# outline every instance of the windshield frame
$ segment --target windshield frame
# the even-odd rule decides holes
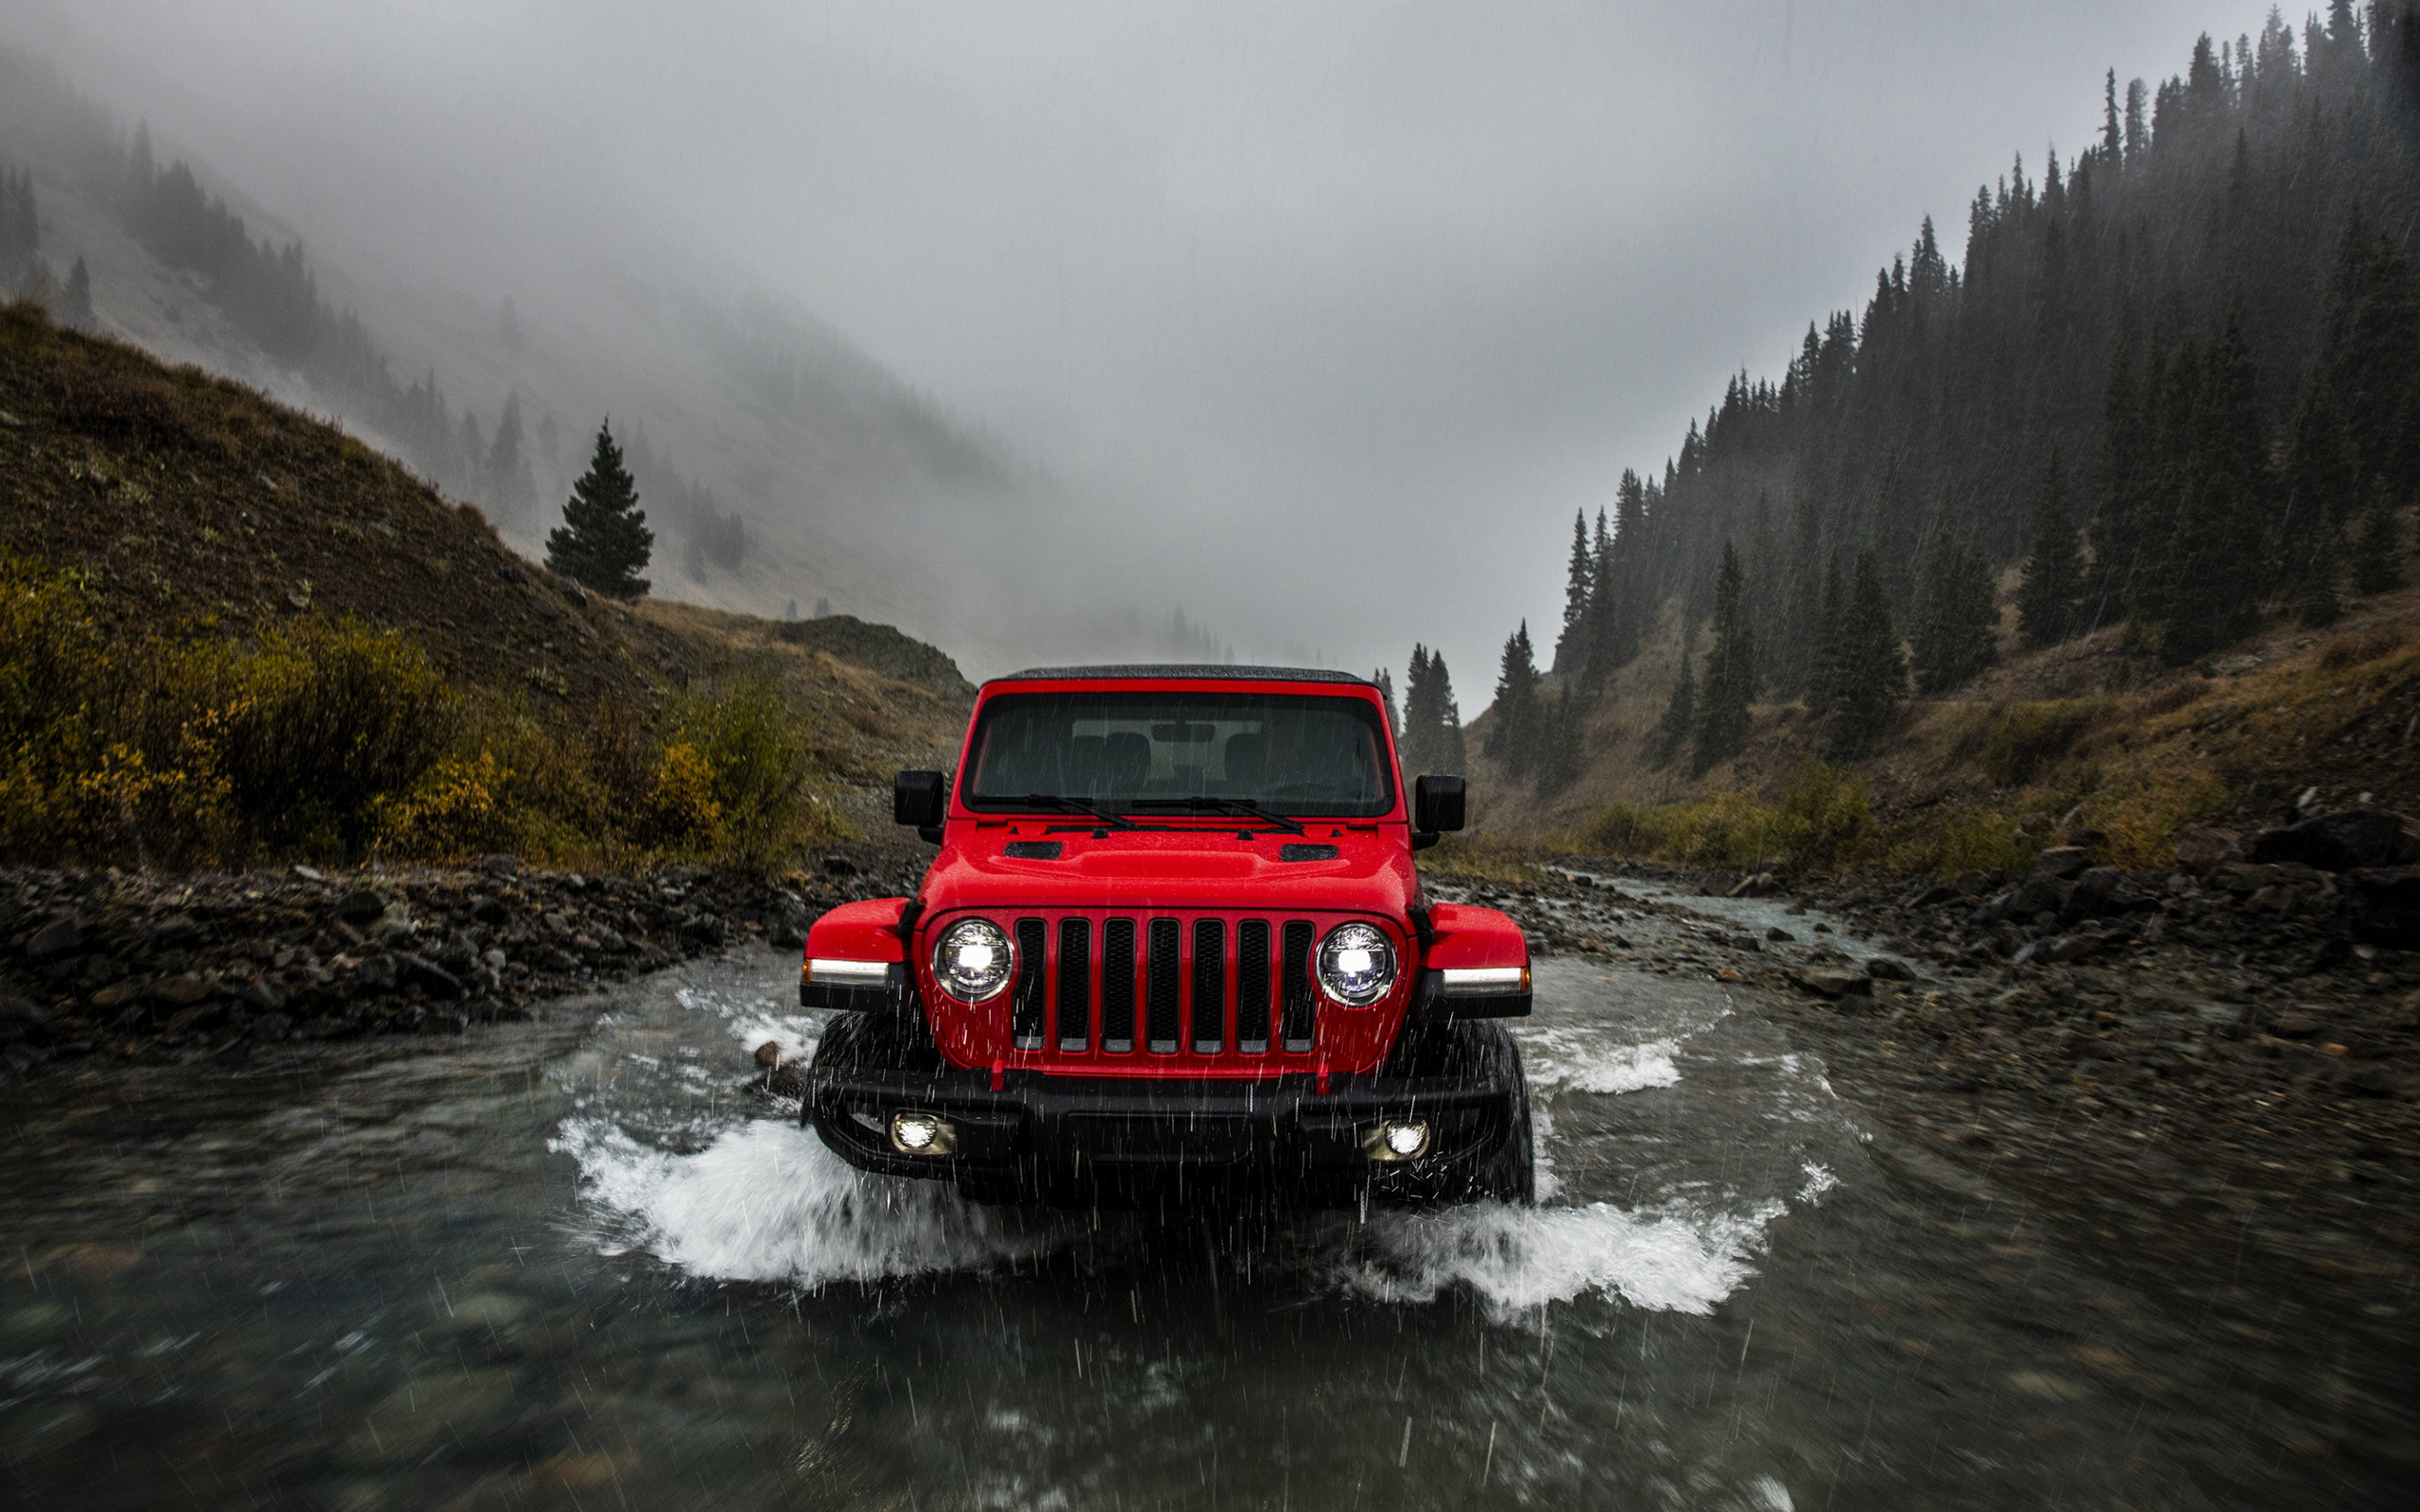
[[[1361,723],[1373,740],[1378,797],[1352,803],[1326,799],[1282,799],[1270,795],[1253,795],[1253,800],[1289,819],[1336,820],[1368,825],[1399,815],[1404,799],[1392,733],[1381,704],[1361,693],[1319,685],[1272,687],[1247,682],[1188,681],[1172,686],[1161,682],[1055,684],[1023,683],[986,692],[970,724],[952,788],[956,803],[967,814],[988,817],[1006,816],[1063,816],[1033,804],[1030,794],[982,796],[977,792],[978,758],[997,711],[1034,701],[1159,702],[1172,705],[1255,707],[1341,705],[1343,713]],[[1181,798],[1187,795],[1132,794],[1113,799],[1073,794],[1116,814],[1147,816],[1155,822],[1200,823],[1212,828],[1235,828],[1239,816],[1129,806],[1141,798]]]

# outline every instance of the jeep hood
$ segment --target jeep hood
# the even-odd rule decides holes
[[[1250,840],[1238,839],[1239,828],[1180,824],[1164,830],[1098,831],[1063,820],[1020,819],[954,824],[919,893],[929,915],[960,908],[1070,909],[1151,907],[1219,910],[1337,910],[1369,912],[1401,921],[1419,896],[1404,823],[1305,821],[1301,835],[1254,828]]]

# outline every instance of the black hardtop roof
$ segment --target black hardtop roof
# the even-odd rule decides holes
[[[1119,679],[1200,679],[1290,681],[1375,686],[1369,679],[1338,670],[1213,663],[1179,663],[1175,664],[1109,664],[1031,668],[987,679],[987,683],[1050,680]]]

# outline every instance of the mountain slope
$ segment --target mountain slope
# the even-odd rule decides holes
[[[948,744],[962,719],[964,681],[944,655],[880,627],[858,627],[865,651],[834,637],[812,648],[783,638],[781,626],[727,615],[705,627],[696,611],[648,599],[629,607],[579,593],[512,551],[472,506],[457,505],[355,438],[232,382],[191,369],[169,369],[130,346],[60,329],[23,302],[0,311],[0,551],[78,575],[90,607],[121,641],[145,634],[246,644],[302,621],[349,616],[408,635],[451,686],[526,705],[544,722],[574,729],[615,702],[646,713],[700,679],[739,668],[770,672],[812,729],[816,769],[842,784],[867,785]]]
[[[825,600],[838,611],[894,622],[994,664],[1133,640],[1132,626],[1160,617],[1100,591],[1097,558],[1115,538],[1082,526],[1099,511],[915,390],[811,314],[707,276],[631,269],[572,248],[537,275],[487,268],[492,286],[471,287],[411,266],[333,266],[304,252],[302,238],[207,170],[161,151],[37,61],[0,49],[0,162],[32,168],[40,209],[40,256],[56,278],[78,258],[88,266],[96,325],[164,358],[223,371],[298,407],[332,416],[453,497],[478,502],[507,540],[534,557],[603,420],[623,438],[659,541],[653,575],[659,593],[773,616]],[[374,228],[352,228],[355,241],[379,246]]]

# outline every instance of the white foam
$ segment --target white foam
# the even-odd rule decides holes
[[[782,1064],[809,1061],[821,1037],[820,1025],[810,1015],[780,1011],[771,1001],[759,998],[737,1004],[711,991],[683,987],[673,994],[682,1006],[692,1011],[712,1013],[723,1019],[730,1035],[752,1053],[769,1040],[779,1046]]]
[[[1706,1314],[1754,1273],[1750,1262],[1764,1246],[1766,1226],[1787,1210],[1776,1200],[1738,1213],[1710,1211],[1685,1204],[1633,1211],[1603,1201],[1575,1208],[1517,1208],[1495,1204],[1426,1211],[1374,1213],[1369,1229],[1374,1250],[1340,1266],[1341,1280],[1357,1291],[1388,1301],[1428,1301],[1450,1285],[1467,1285],[1501,1315],[1597,1292],[1645,1309]]]
[[[1524,1033],[1525,1070],[1532,1090],[1547,1094],[1564,1090],[1611,1095],[1675,1085],[1683,1078],[1674,1059],[1680,1046],[1676,1040],[1665,1039],[1640,1043],[1610,1043],[1587,1030],[1542,1029]]]
[[[1810,1205],[1817,1203],[1823,1194],[1838,1185],[1838,1178],[1826,1166],[1811,1161],[1802,1164],[1806,1179],[1798,1195],[1797,1201]]]
[[[639,1247],[697,1277],[737,1280],[790,1280],[808,1285],[987,1267],[1050,1248],[1046,1228],[963,1201],[946,1185],[860,1174],[836,1158],[809,1129],[784,1122],[756,1120],[724,1130],[707,1148],[685,1156],[645,1146],[607,1120],[578,1116],[566,1122],[548,1147],[578,1161],[583,1192],[613,1215],[601,1239],[606,1253]]]

